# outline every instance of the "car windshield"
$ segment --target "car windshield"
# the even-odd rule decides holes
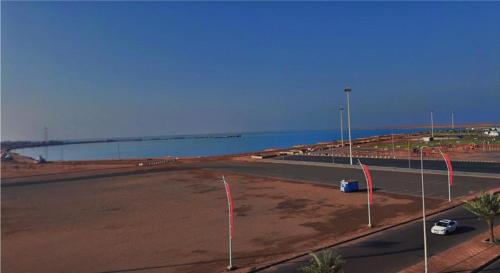
[[[438,223],[437,221],[436,226],[445,227],[449,226],[448,225],[447,223],[439,222]]]

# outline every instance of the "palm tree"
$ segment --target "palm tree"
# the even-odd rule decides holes
[[[464,206],[467,210],[478,216],[480,220],[485,220],[489,227],[490,235],[490,242],[495,244],[494,227],[494,220],[497,215],[500,215],[500,194],[486,193],[482,193],[477,199],[467,202]]]
[[[310,253],[311,259],[308,266],[301,269],[305,273],[343,273],[343,266],[345,262],[341,256],[336,252],[330,249],[319,252],[318,254]]]

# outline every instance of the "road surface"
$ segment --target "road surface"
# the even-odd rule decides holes
[[[360,181],[361,189],[365,189],[365,179],[361,170],[348,168],[284,164],[257,162],[227,161],[214,161],[210,162],[197,163],[198,167],[252,175],[264,176],[295,181],[299,181],[309,183],[317,183],[338,186],[341,179],[356,179]],[[411,173],[388,171],[372,170],[373,186],[375,191],[380,190],[386,192],[415,196],[421,196],[421,176],[417,173]],[[473,193],[500,187],[500,175],[497,177],[483,177],[455,176],[452,188],[452,198],[467,196]],[[448,199],[447,175],[433,174],[424,174],[425,181],[426,197]]]
[[[452,166],[454,171],[472,172],[491,173],[496,173],[500,174],[500,163],[487,162],[452,161]],[[410,164],[406,159],[359,158],[362,162],[368,165],[393,167],[404,168],[420,169],[420,160],[410,160]],[[318,156],[296,155],[291,155],[289,156],[285,156],[275,157],[275,159],[316,162],[330,163],[334,162],[340,164],[349,164],[349,157],[344,157]],[[434,170],[446,170],[446,163],[442,160],[424,160],[424,168]],[[353,158],[353,162],[357,162],[357,158]]]
[[[336,248],[346,261],[345,272],[353,273],[378,272],[395,272],[424,260],[422,221],[418,221],[393,229],[382,232],[349,244],[344,245]],[[427,229],[428,247],[429,257],[459,244],[487,230],[486,224],[475,217],[469,212],[462,207],[458,207],[439,215],[427,219],[426,225]],[[455,233],[444,236],[431,234],[430,229],[435,221],[442,218],[458,220],[459,226]],[[275,267],[263,270],[260,272],[267,272],[288,273],[301,272],[299,269],[306,265],[309,257],[305,256],[294,260],[290,261]]]

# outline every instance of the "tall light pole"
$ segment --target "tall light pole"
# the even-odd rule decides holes
[[[431,137],[434,137],[434,126],[433,115],[433,111],[431,111]]]
[[[428,271],[427,250],[426,227],[426,223],[425,204],[425,199],[424,182],[423,161],[423,150],[426,146],[422,146],[420,149],[421,165],[421,173],[422,203],[422,208],[423,226],[424,246],[424,259],[425,271],[423,272],[427,273]]]
[[[454,130],[455,129],[454,120],[454,112],[451,113],[451,117],[452,129]]]
[[[341,105],[339,109],[340,115],[340,125],[341,141],[341,146],[344,147],[344,143],[343,128],[343,113],[344,109]]]
[[[411,168],[411,158],[410,143],[410,137],[408,133],[408,168]]]
[[[348,123],[348,127],[349,145],[350,163],[350,165],[353,165],[352,150],[351,130],[350,115],[350,97],[351,89],[350,87],[346,87],[344,90],[346,94],[347,100],[347,105]]]
[[[392,132],[391,135],[392,149],[393,159],[397,158],[395,156],[394,138],[394,136]]]

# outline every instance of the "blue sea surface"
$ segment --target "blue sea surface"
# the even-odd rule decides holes
[[[44,156],[47,148],[48,160],[87,160],[164,157],[168,156],[177,157],[185,157],[208,156],[225,155],[261,151],[272,148],[286,148],[298,145],[340,140],[340,130],[319,130],[317,131],[301,131],[258,133],[242,133],[241,137],[219,138],[196,138],[132,141],[60,145],[54,146],[16,149],[14,152],[34,158],[40,155]],[[404,133],[412,133],[422,130],[416,129],[407,130],[352,130],[352,139],[371,136]],[[348,137],[347,131],[344,131],[344,140],[347,141]]]

